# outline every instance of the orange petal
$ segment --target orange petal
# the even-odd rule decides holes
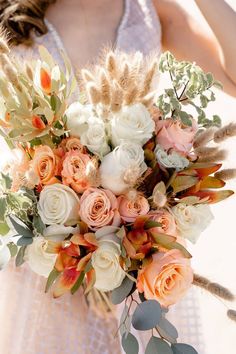
[[[58,298],[71,289],[76,282],[80,274],[80,272],[75,269],[77,268],[71,268],[65,270],[56,283],[53,294],[54,298]]]
[[[177,193],[187,189],[197,184],[199,180],[198,177],[188,176],[177,176],[171,184],[171,185],[173,189],[174,193]]]
[[[92,269],[90,271],[86,273],[87,287],[85,291],[85,295],[86,294],[91,290],[95,283],[96,279],[95,271],[96,270]]]
[[[202,190],[198,192],[193,194],[190,194],[186,193],[181,197],[185,197],[189,195],[199,197],[200,199],[207,198],[208,198],[207,204],[208,203],[216,203],[221,201],[229,197],[235,193],[231,190],[214,191],[206,190]]]
[[[145,242],[147,242],[148,236],[146,231],[138,229],[137,230],[133,230],[129,232],[127,236],[130,242],[136,245],[141,245]]]
[[[202,178],[210,175],[214,173],[219,170],[222,166],[222,164],[207,164],[195,163],[197,164],[193,164],[192,168],[190,168],[190,170],[192,169],[196,171],[199,178]]]
[[[126,251],[128,256],[132,258],[134,258],[136,254],[136,251],[132,244],[128,239],[126,236],[123,239],[123,245]]]
[[[47,241],[47,245],[46,252],[49,253],[55,254],[59,253],[62,249],[62,244],[61,242]]]
[[[37,117],[36,115],[32,117],[32,123],[33,127],[35,127],[37,129],[41,130],[45,129],[46,126],[42,119],[38,116]]]
[[[40,71],[40,78],[41,86],[45,92],[49,94],[51,91],[51,78],[47,71],[43,68],[41,68]]]
[[[80,271],[84,270],[84,269],[91,258],[92,254],[93,253],[90,253],[88,254],[82,258],[80,260],[78,264],[76,269],[78,270],[76,271]]]
[[[150,216],[146,215],[142,216],[139,216],[135,221],[133,227],[135,229],[144,229],[145,224],[150,218]]]
[[[220,188],[224,187],[226,183],[222,180],[212,176],[207,176],[201,181],[200,185],[200,189],[215,188]]]

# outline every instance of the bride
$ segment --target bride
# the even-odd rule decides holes
[[[164,47],[172,51],[177,58],[196,61],[204,70],[211,71],[222,82],[229,93],[236,95],[236,68],[234,64],[236,59],[236,43],[233,36],[236,31],[235,15],[224,0],[195,0],[219,41],[217,49],[216,42],[206,36],[184,12],[180,8],[174,0],[118,0],[114,1],[106,0],[57,0],[0,0],[0,20],[2,27],[8,31],[15,55],[25,57],[37,56],[37,44],[43,44],[58,62],[62,63],[60,49],[66,51],[74,68],[80,68],[94,61],[102,47],[109,44],[124,51],[140,51],[146,54],[155,50],[158,56],[161,51],[161,40]],[[44,294],[45,279],[34,274],[25,266],[19,269],[10,266],[0,273],[0,353],[8,354],[113,354],[122,352],[118,341],[113,336],[117,322],[113,319],[102,319],[89,309],[81,293],[74,296],[68,295],[56,300]],[[201,338],[196,323],[193,334],[196,341],[184,337],[184,340],[195,346],[201,354]],[[227,26],[222,26],[220,19],[224,19]],[[180,333],[185,326],[181,321]],[[219,46],[221,55],[218,54]]]

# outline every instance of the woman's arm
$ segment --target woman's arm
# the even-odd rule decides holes
[[[233,83],[233,78],[230,79],[226,74],[220,59],[219,50],[219,45],[215,37],[207,27],[205,24],[200,23],[186,12],[182,6],[180,6],[176,0],[153,0],[155,6],[160,18],[162,26],[162,41],[164,50],[169,50],[180,60],[185,60],[194,61],[206,71],[210,71],[214,74],[215,78],[223,83],[225,91],[234,96],[236,96],[236,77],[235,79],[235,83]]]
[[[236,83],[236,12],[227,4],[225,0],[195,0],[196,3],[207,21],[219,42],[221,49],[221,61],[226,73],[230,78],[230,79]]]

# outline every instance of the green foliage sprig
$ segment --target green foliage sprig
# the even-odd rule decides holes
[[[196,111],[198,124],[203,127],[206,128],[213,126],[219,127],[221,124],[221,120],[219,116],[214,114],[210,120],[206,115],[205,110],[210,102],[215,101],[214,87],[222,88],[222,85],[218,81],[214,80],[212,73],[206,73],[198,66],[194,63],[183,61],[177,61],[173,55],[168,51],[161,56],[159,64],[159,69],[161,73],[168,72],[172,83],[172,88],[165,89],[164,94],[159,96],[156,103],[163,115],[164,119],[169,117],[176,118],[180,118],[184,125],[191,126],[192,122],[190,118],[190,114],[186,111],[186,106],[190,105],[194,107]]]

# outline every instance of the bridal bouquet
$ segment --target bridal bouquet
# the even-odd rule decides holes
[[[65,56],[65,68],[59,68],[45,48],[39,48],[41,60],[22,63],[12,58],[4,40],[0,44],[0,118],[1,134],[11,150],[11,154],[1,174],[0,215],[0,268],[4,267],[11,257],[15,257],[16,267],[26,262],[33,271],[46,278],[46,293],[51,287],[55,298],[69,291],[74,294],[80,287],[91,303],[112,309],[110,302],[117,304],[124,302],[124,309],[119,326],[124,350],[128,353],[138,353],[138,342],[131,330],[131,326],[140,331],[150,331],[150,339],[145,354],[155,353],[197,353],[190,345],[177,342],[178,334],[174,327],[165,317],[169,307],[179,301],[194,283],[204,287],[211,285],[206,279],[193,274],[190,261],[191,255],[187,249],[188,241],[195,243],[214,217],[209,206],[232,195],[232,191],[223,189],[226,180],[236,175],[234,169],[222,170],[221,165],[227,153],[218,145],[227,138],[236,135],[236,123],[220,128],[220,118],[216,115],[210,119],[204,112],[209,102],[215,100],[214,86],[219,86],[210,73],[206,74],[196,65],[188,62],[179,62],[169,53],[163,54],[158,65],[156,58],[144,59],[140,52],[133,55],[110,51],[93,70],[82,70],[80,81],[76,82],[69,64]],[[156,88],[157,72],[169,75],[172,86],[159,96]],[[80,99],[72,98],[80,84]]]

